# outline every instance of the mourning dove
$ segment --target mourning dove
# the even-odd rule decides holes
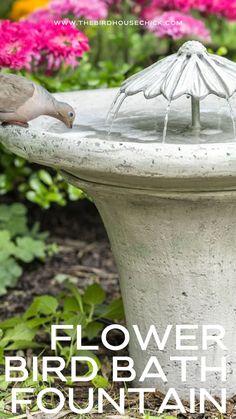
[[[56,100],[47,90],[42,87],[23,77],[11,74],[0,74],[0,120],[3,126],[8,125],[17,125],[25,127],[29,127],[27,122],[41,115],[47,115],[62,121],[68,128],[72,128],[75,117],[75,111],[69,104]]]

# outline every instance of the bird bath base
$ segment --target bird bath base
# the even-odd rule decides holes
[[[233,354],[235,343],[235,326],[236,308],[234,294],[236,290],[235,273],[236,269],[235,254],[236,220],[236,192],[188,192],[168,193],[152,190],[137,190],[85,182],[64,174],[67,181],[80,187],[93,197],[106,227],[119,272],[121,289],[124,302],[127,324],[131,334],[130,353],[134,361],[137,378],[134,383],[140,387],[153,387],[165,393],[169,387],[175,388],[180,396],[187,398],[191,388],[206,388],[214,395],[219,395],[225,384],[221,382],[221,373],[213,371],[206,374],[207,382],[201,382],[201,358],[206,356],[206,365],[210,367],[222,367],[222,356],[226,356],[227,370],[227,395],[235,395],[236,381],[233,372],[236,360]],[[168,325],[173,325],[172,330],[164,351],[159,351],[153,339],[146,350],[141,350],[131,326],[138,325],[144,339],[151,325],[155,325],[162,340]],[[219,334],[218,325],[224,328],[226,335],[223,342],[228,349],[226,352],[210,341],[207,350],[202,350],[202,325],[212,326],[212,334]],[[138,382],[151,356],[156,356],[168,380],[165,384],[160,378],[150,378],[142,382]],[[183,345],[197,345],[199,350],[176,350],[175,325],[188,325],[191,330],[185,330],[183,334],[196,335],[196,340],[182,341]],[[175,356],[186,356],[195,357],[194,361],[188,362],[186,382],[181,382],[181,363],[169,359]],[[152,371],[157,373],[157,369],[153,366]]]
[[[63,94],[59,96],[77,108],[80,121],[80,128],[69,131],[47,118],[41,118],[32,122],[29,129],[13,128],[0,128],[0,141],[10,150],[32,161],[59,169],[65,178],[69,182],[83,189],[92,196],[105,224],[118,268],[128,327],[131,335],[130,354],[134,361],[137,374],[135,385],[142,387],[155,387],[163,392],[173,386],[183,398],[188,397],[190,388],[204,387],[214,395],[219,395],[221,387],[226,387],[228,398],[236,392],[236,375],[234,371],[236,360],[235,346],[236,330],[236,305],[235,301],[236,287],[236,259],[235,255],[236,241],[236,145],[230,133],[212,135],[203,137],[201,145],[196,137],[190,144],[182,138],[182,143],[163,144],[150,134],[145,142],[145,129],[139,125],[133,125],[126,135],[115,133],[108,137],[104,128],[104,119],[115,93],[113,89]],[[144,337],[151,325],[155,325],[162,338],[167,325],[187,325],[199,326],[189,334],[197,334],[196,342],[186,341],[187,345],[199,345],[199,350],[175,350],[175,336],[171,333],[165,351],[158,351],[154,343],[149,345],[146,351],[140,350],[131,325],[138,325]],[[202,325],[221,325],[225,330],[224,344],[228,349],[224,351],[216,344],[209,345],[208,350],[202,349],[200,331]],[[157,357],[168,379],[166,383],[157,378],[150,378],[142,382],[137,381],[151,355]],[[223,354],[227,362],[227,383],[222,383],[220,374],[213,371],[207,373],[207,382],[201,383],[199,365],[201,356],[206,356],[207,366],[220,367]],[[198,356],[196,362],[189,363],[186,382],[181,383],[180,363],[170,361],[170,356]],[[204,130],[211,129],[212,120],[206,118]],[[218,108],[218,99],[214,98],[207,105]],[[123,118],[122,129],[128,128]],[[182,98],[182,109],[186,100]],[[80,110],[77,104],[83,104]],[[140,117],[135,120],[140,124]]]

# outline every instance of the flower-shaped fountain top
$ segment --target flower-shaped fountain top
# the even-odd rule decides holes
[[[143,91],[145,99],[150,99],[162,94],[167,99],[169,103],[183,95],[191,96],[192,100],[192,127],[196,128],[200,128],[200,116],[199,101],[203,99],[211,93],[227,100],[236,92],[236,64],[223,57],[208,53],[207,49],[199,41],[188,41],[181,46],[177,53],[161,60],[124,81],[120,89],[119,93],[112,106],[111,111],[116,115],[125,98]]]

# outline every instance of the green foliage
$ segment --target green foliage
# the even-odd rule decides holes
[[[1,266],[0,273],[0,295],[5,294],[7,287],[14,287],[22,273],[21,263],[31,263],[36,259],[43,260],[50,249],[50,247],[46,245],[45,241],[47,237],[47,233],[39,233],[39,225],[37,222],[30,230],[27,225],[27,211],[25,206],[18,203],[10,205],[0,205],[0,262]]]
[[[1,145],[0,148],[0,195],[4,195],[13,191],[21,197],[34,203],[47,210],[53,203],[60,205],[65,205],[68,199],[72,201],[79,199],[83,199],[85,195],[81,190],[71,185],[68,185],[58,173],[54,173],[48,170],[44,169],[35,170],[35,166],[28,163],[22,158],[20,158],[8,153]]]
[[[124,63],[118,66],[110,60],[100,61],[96,66],[89,60],[89,56],[85,55],[81,61],[80,66],[75,69],[66,69],[62,70],[53,77],[49,77],[43,74],[31,75],[29,77],[38,82],[48,90],[52,92],[86,89],[102,88],[109,87],[118,87],[124,79],[126,74],[130,68],[130,65]]]
[[[10,318],[0,323],[0,363],[4,363],[4,354],[8,351],[32,348],[42,348],[50,350],[50,328],[52,324],[71,324],[75,326],[81,324],[83,331],[83,339],[90,340],[98,337],[104,326],[104,318],[111,320],[120,320],[124,318],[122,299],[115,300],[109,304],[104,304],[106,294],[99,284],[94,284],[87,287],[84,292],[80,291],[65,274],[64,279],[64,291],[57,297],[46,295],[35,297],[32,303],[25,312],[20,316]],[[76,349],[76,338],[75,331],[68,330],[67,335],[71,336],[71,343],[65,342],[64,346],[57,342],[57,354],[66,358],[68,367],[72,357],[81,352]],[[99,374],[93,381],[94,387],[107,387],[109,384],[106,378]],[[93,354],[87,351],[89,356],[94,358],[100,370],[101,364],[98,358]],[[0,380],[0,386],[4,386],[4,382]],[[112,317],[108,316],[112,311]],[[42,335],[44,338],[42,344]],[[116,310],[113,309],[116,305]],[[70,381],[70,376],[67,380]]]
[[[32,172],[31,167],[27,165],[25,160],[21,158],[9,153],[0,145],[0,195],[3,195],[14,190],[15,186],[17,188],[19,184],[29,177]]]
[[[0,2],[0,19],[8,18],[7,17],[15,0],[5,0]]]

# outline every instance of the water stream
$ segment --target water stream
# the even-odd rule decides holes
[[[173,136],[175,135],[179,138],[179,130],[173,129],[176,117],[177,107],[175,107],[175,111],[171,111],[171,129],[169,133],[169,123],[170,109],[173,102],[170,100],[163,115],[163,100],[162,102],[158,96],[158,102],[155,100],[155,106],[151,105],[151,107],[147,107],[147,113],[142,106],[138,117],[135,108],[131,114],[131,111],[122,113],[119,130],[116,128],[114,133],[116,137],[120,130],[122,136],[126,136],[128,138],[134,134],[139,136],[139,132],[138,125],[143,126],[142,121],[147,120],[147,115],[150,111],[150,123],[152,123],[154,117],[153,113],[158,104],[160,103],[159,109],[155,113],[156,115],[154,123],[151,127],[146,127],[147,132],[142,134],[144,141],[151,141],[147,139],[153,129],[152,140],[154,142],[154,134],[156,131],[156,141],[159,142],[166,143],[167,137],[169,142],[173,142]],[[220,126],[226,125],[222,119],[221,113],[225,107],[220,106],[219,99],[216,101],[218,102],[214,112],[215,116],[214,121],[208,114],[207,123],[204,120],[200,130],[194,132],[191,129],[189,124],[183,125],[181,129],[183,136],[189,135],[190,142],[193,140],[200,143],[202,142],[202,136],[207,136],[210,140],[210,136],[215,137],[222,136],[222,127]],[[107,115],[108,133],[109,138],[113,132],[114,124],[116,120],[121,107],[128,95],[119,92],[115,98]],[[233,132],[233,137],[236,141],[236,124],[232,104],[229,98],[226,99],[232,124]],[[133,126],[135,119],[137,120],[136,129],[132,129],[132,134],[127,132],[127,135],[124,131],[125,127],[129,130],[127,118],[129,119],[132,126]],[[162,137],[160,140],[160,132],[161,126],[160,121],[164,121],[164,124],[162,133]],[[179,115],[182,119],[183,110],[181,105],[179,108]],[[202,112],[202,116],[207,115],[208,111],[206,110]],[[177,127],[182,124],[176,123]],[[227,138],[228,134],[229,129],[227,129]]]
[[[118,115],[118,113],[123,103],[127,96],[125,93],[119,93],[116,97],[112,104],[107,116],[107,121],[109,125],[108,133],[108,137],[110,135],[112,131],[113,125]]]
[[[233,128],[234,138],[236,141],[236,126],[235,121],[234,114],[231,102],[230,103],[230,98],[227,99],[227,100],[230,112],[231,119]]]
[[[164,122],[163,134],[162,139],[162,143],[165,143],[167,131],[168,126],[169,114],[171,103],[171,99],[168,103],[165,115]]]

